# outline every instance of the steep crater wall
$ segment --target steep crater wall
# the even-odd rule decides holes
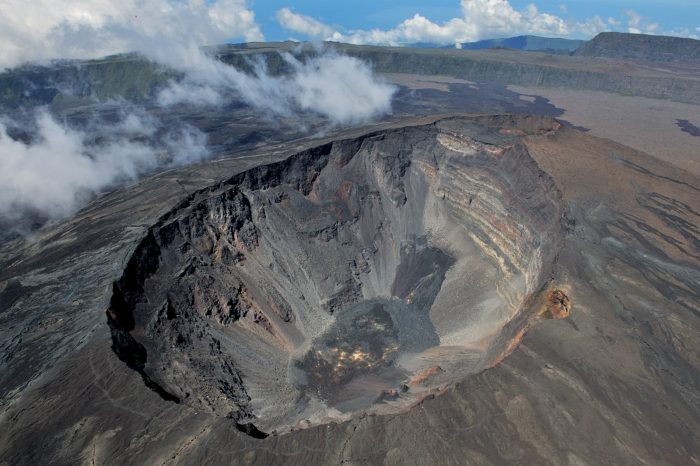
[[[526,135],[555,132],[560,124],[548,118],[499,116],[468,119],[444,119],[432,125],[394,129],[329,143],[295,155],[279,163],[257,167],[193,195],[154,225],[132,255],[121,279],[115,283],[108,316],[114,353],[142,376],[145,384],[168,400],[231,417],[248,433],[340,419],[365,410],[384,412],[402,409],[434,390],[499,362],[528,325],[536,298],[544,292],[551,277],[551,265],[560,246],[562,209],[559,193],[548,175],[541,171],[519,140]]]

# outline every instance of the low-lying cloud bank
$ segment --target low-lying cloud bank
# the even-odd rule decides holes
[[[204,52],[200,46],[221,43],[234,37],[254,42],[263,38],[247,0],[123,0],[119,2],[86,0],[37,0],[30,6],[23,0],[0,1],[0,71],[29,62],[45,62],[58,58],[94,58],[116,53],[133,51],[182,75],[159,92],[155,104],[166,107],[181,104],[222,107],[232,100],[241,101],[259,110],[264,118],[298,116],[302,128],[305,112],[317,113],[334,126],[360,123],[390,112],[394,87],[377,77],[365,62],[328,50],[317,50],[302,61],[289,54],[282,55],[292,72],[279,76],[270,75],[263,61],[256,62],[252,73],[239,70]],[[44,109],[35,114],[35,130],[31,136],[18,138],[12,121],[0,118],[0,221],[20,219],[30,212],[43,219],[59,219],[71,214],[102,190],[135,180],[155,170],[197,162],[207,157],[206,138],[200,131],[186,125],[167,131],[145,110],[124,102],[126,109],[117,124],[93,121],[77,129],[59,123]]]
[[[263,61],[254,62],[253,73],[246,73],[206,55],[198,50],[189,50],[187,57],[180,57],[176,60],[163,60],[186,74],[184,80],[173,82],[159,93],[158,100],[161,105],[167,106],[183,103],[198,105],[218,105],[226,102],[226,96],[232,94],[247,104],[273,116],[290,116],[300,112],[310,111],[321,115],[333,124],[340,125],[361,123],[390,112],[395,87],[374,74],[366,63],[356,58],[339,54],[332,50],[324,50],[302,61],[287,52],[281,55],[291,69],[291,73],[275,76],[270,74]]]
[[[200,161],[207,156],[205,136],[195,128],[184,126],[161,134],[156,121],[147,115],[132,113],[124,115],[118,122],[108,124],[93,122],[88,125],[89,132],[72,129],[59,123],[47,112],[42,110],[36,113],[36,132],[29,141],[10,136],[11,122],[0,123],[0,218],[19,220],[28,212],[49,220],[62,218],[72,213],[95,194],[107,188],[138,179],[142,175],[162,166],[169,167],[184,165]]]
[[[390,111],[393,87],[375,77],[369,67],[357,59],[327,52],[302,63],[289,54],[284,57],[293,69],[291,77],[272,77],[261,63],[256,67],[253,75],[245,73],[221,62],[202,52],[200,46],[220,43],[232,38],[241,38],[247,41],[263,40],[263,36],[247,0],[125,0],[118,2],[86,0],[36,0],[31,8],[22,0],[8,0],[0,3],[0,70],[27,62],[45,61],[55,58],[88,58],[134,50],[156,62],[184,73],[185,80],[174,83],[159,96],[160,103],[165,106],[184,102],[208,105],[221,105],[226,93],[234,93],[247,104],[274,115],[288,116],[299,110],[318,112],[336,124],[351,124],[361,122]]]

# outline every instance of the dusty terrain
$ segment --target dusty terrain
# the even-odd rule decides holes
[[[700,141],[689,131],[683,131],[679,122],[684,120],[696,126],[700,126],[700,106],[644,97],[623,96],[602,92],[568,89],[567,90],[535,87],[507,86],[510,90],[522,94],[525,99],[529,96],[539,96],[548,100],[553,105],[565,111],[560,116],[575,125],[588,129],[594,135],[613,140],[660,158],[700,176]]]
[[[422,118],[354,130],[327,140],[297,143],[156,175],[133,187],[107,194],[61,225],[39,232],[33,241],[5,243],[0,251],[0,290],[3,367],[0,458],[7,463],[215,463],[500,464],[698,464],[699,401],[700,179],[670,164],[611,141],[590,136],[543,117],[467,116],[446,119]],[[334,384],[319,386],[312,375],[321,359],[298,358],[296,348],[330,349],[343,346],[347,318],[368,346],[347,348],[349,355],[391,355],[379,373],[397,392],[376,383],[358,384],[360,399],[344,407]],[[414,337],[401,313],[432,322],[434,334]],[[275,419],[300,406],[310,407],[291,431]],[[363,365],[341,374],[349,380],[379,374]],[[400,352],[423,355],[426,366],[410,366]],[[262,387],[291,387],[272,403]],[[292,394],[303,386],[317,388],[315,401]],[[427,270],[410,265],[415,254],[431,256]],[[291,386],[285,362],[293,375],[306,370],[306,382]],[[377,309],[377,302],[406,307],[400,312]],[[292,229],[279,229],[278,216],[289,216]],[[324,274],[338,274],[342,288],[324,280]],[[277,291],[285,283],[296,291],[282,296]],[[380,326],[395,325],[396,333],[381,333]],[[353,412],[348,420],[327,409]]]

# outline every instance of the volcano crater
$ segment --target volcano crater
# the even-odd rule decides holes
[[[163,398],[272,431],[342,419],[362,411],[389,412],[407,408],[426,395],[499,362],[512,348],[534,316],[536,304],[551,285],[552,267],[563,236],[561,196],[551,178],[540,169],[520,140],[524,137],[548,137],[560,127],[556,121],[542,117],[488,116],[444,119],[428,125],[389,129],[320,145],[273,164],[256,167],[189,196],[148,230],[114,287],[108,314],[114,352]]]

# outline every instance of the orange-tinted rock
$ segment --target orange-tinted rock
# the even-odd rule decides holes
[[[425,383],[429,379],[445,371],[439,366],[434,366],[423,371],[419,373],[415,376],[409,381],[408,385],[412,387]]]
[[[548,318],[559,319],[566,318],[570,314],[571,308],[571,302],[567,295],[561,289],[554,289],[549,292],[547,299],[547,306],[544,312],[544,316]]]

